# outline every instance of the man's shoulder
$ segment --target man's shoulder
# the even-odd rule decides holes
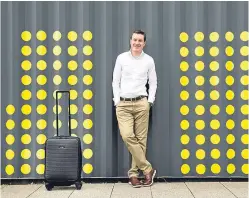
[[[117,58],[121,58],[126,57],[129,55],[129,51],[125,51],[127,52],[124,52],[120,54],[119,54]]]
[[[144,56],[147,60],[154,61],[153,57],[146,53],[144,53]]]

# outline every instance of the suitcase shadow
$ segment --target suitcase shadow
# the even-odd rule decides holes
[[[71,190],[76,190],[76,187],[74,186],[57,186],[53,187],[52,191],[57,191],[66,190],[73,191]]]

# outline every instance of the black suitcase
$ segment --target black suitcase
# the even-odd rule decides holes
[[[56,91],[56,114],[57,136],[50,138],[48,138],[45,144],[45,175],[44,173],[45,181],[45,186],[47,190],[51,190],[55,186],[69,186],[75,183],[76,189],[80,190],[82,186],[81,180],[82,162],[82,158],[81,143],[80,138],[71,136],[70,107],[69,110],[69,136],[59,136],[58,117],[58,93],[68,93],[69,108],[70,106],[70,91]]]

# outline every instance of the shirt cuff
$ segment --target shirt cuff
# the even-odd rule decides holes
[[[150,98],[148,98],[148,102],[153,104],[154,102],[154,100]]]
[[[114,103],[115,107],[120,101],[120,98],[116,98],[114,102],[115,104]]]

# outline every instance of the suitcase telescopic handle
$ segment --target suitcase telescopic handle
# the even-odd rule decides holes
[[[69,91],[60,90],[56,91],[56,124],[57,132],[57,136],[59,136],[59,120],[58,105],[58,94],[61,93],[68,93],[68,102],[69,108],[68,106],[69,112],[69,136],[71,136],[71,120],[70,105],[70,91]]]

